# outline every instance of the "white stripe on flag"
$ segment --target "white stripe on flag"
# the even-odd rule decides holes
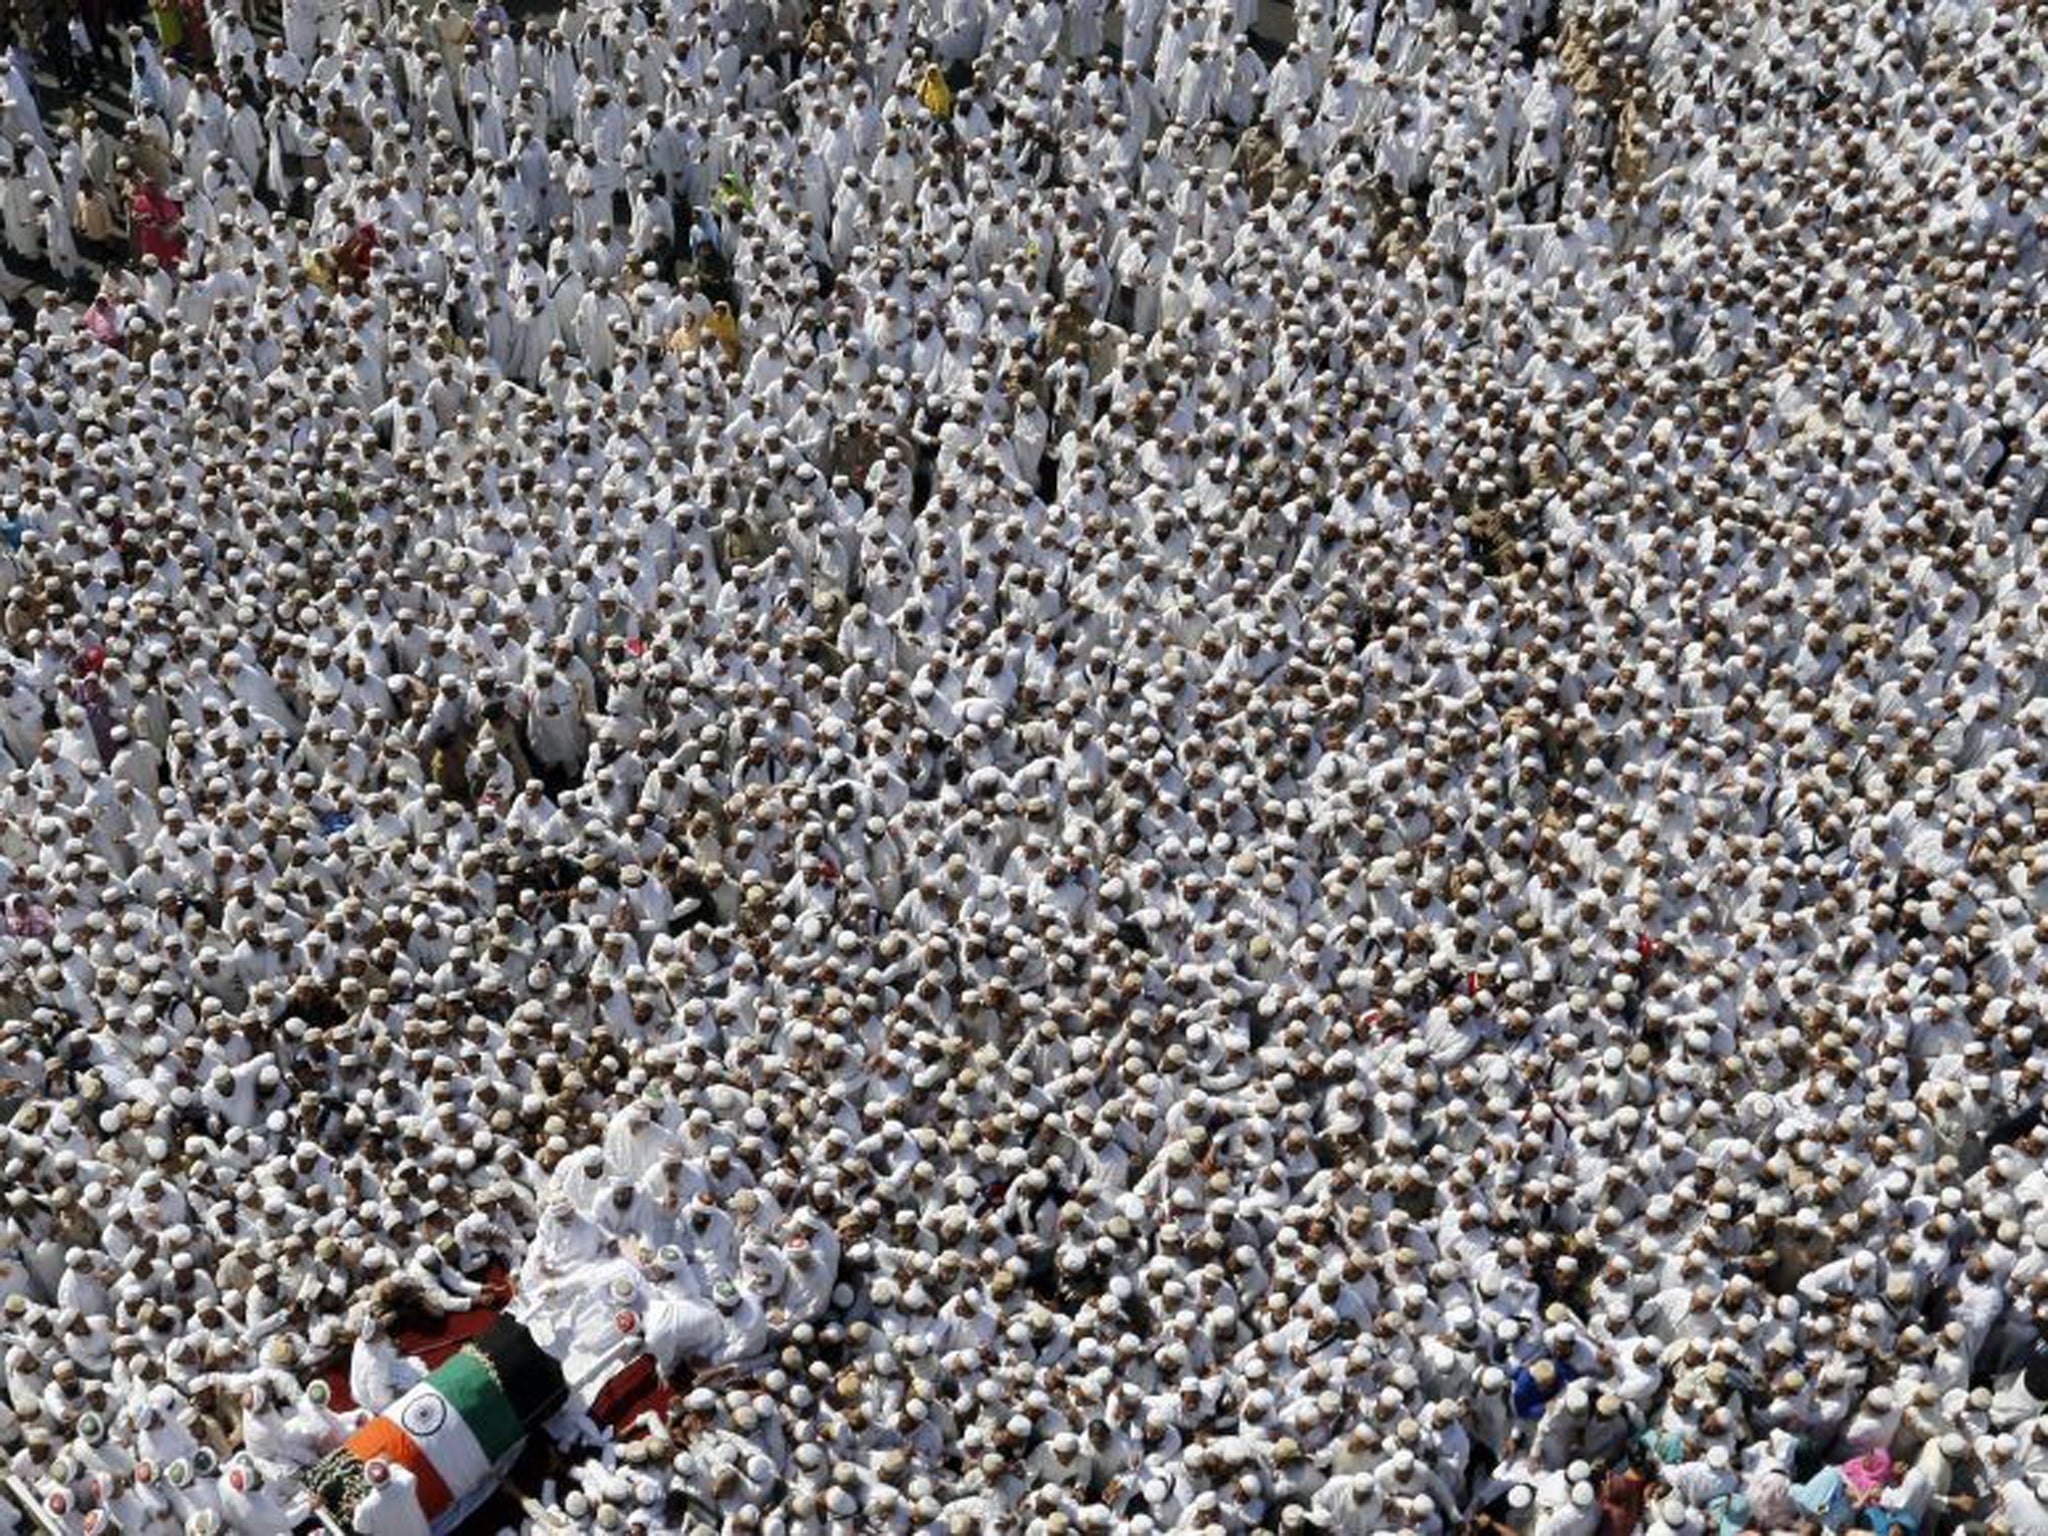
[[[386,1415],[420,1446],[457,1502],[492,1474],[492,1465],[477,1437],[454,1406],[428,1381],[421,1381],[390,1407]]]

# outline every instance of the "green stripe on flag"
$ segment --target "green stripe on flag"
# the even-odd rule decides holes
[[[525,1434],[525,1426],[482,1356],[466,1346],[432,1373],[428,1380],[456,1410],[475,1435],[487,1456],[494,1462],[518,1444]]]

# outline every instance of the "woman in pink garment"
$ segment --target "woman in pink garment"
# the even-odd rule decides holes
[[[186,244],[181,228],[182,207],[152,180],[144,179],[131,194],[131,225],[138,255],[154,255],[169,269],[175,269],[183,260]]]

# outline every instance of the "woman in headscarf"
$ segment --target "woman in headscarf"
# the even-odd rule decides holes
[[[130,228],[137,255],[156,257],[166,268],[174,268],[183,261],[186,247],[182,226],[183,208],[151,178],[143,177],[130,196]]]

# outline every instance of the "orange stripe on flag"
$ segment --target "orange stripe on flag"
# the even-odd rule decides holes
[[[452,1495],[446,1483],[418,1443],[391,1420],[379,1415],[369,1420],[345,1442],[345,1449],[365,1464],[380,1457],[413,1472],[422,1513],[430,1522],[452,1503]]]

